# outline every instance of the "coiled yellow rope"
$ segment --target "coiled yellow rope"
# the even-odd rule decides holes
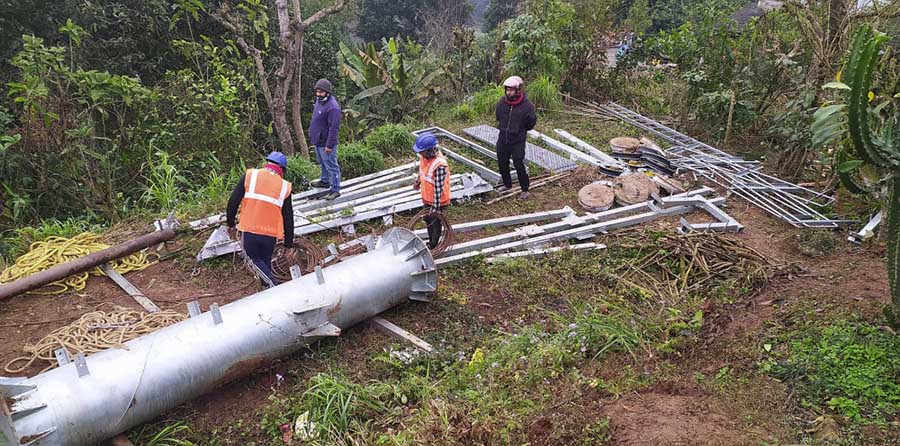
[[[27,355],[15,358],[3,366],[6,373],[18,373],[27,369],[36,361],[44,361],[50,363],[42,372],[57,366],[54,350],[63,347],[72,355],[82,352],[88,354],[111,348],[127,349],[124,343],[138,337],[158,330],[186,319],[185,315],[169,310],[153,313],[146,313],[129,310],[118,310],[109,312],[97,311],[85,314],[77,321],[53,331],[35,344],[23,346],[23,350]],[[18,363],[24,363],[19,367],[13,367]]]
[[[100,241],[99,235],[86,232],[70,238],[59,237],[55,236],[31,244],[28,252],[17,259],[15,263],[0,273],[0,284],[7,283],[50,268],[56,265],[80,258],[110,247]],[[62,280],[54,282],[39,290],[32,291],[32,293],[50,295],[63,293],[70,289],[78,291],[84,289],[89,274],[104,275],[99,267],[88,272],[72,275]],[[158,256],[141,251],[124,258],[110,262],[113,268],[121,274],[145,269],[158,261]]]

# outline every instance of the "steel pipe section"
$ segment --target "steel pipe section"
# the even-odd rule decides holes
[[[49,446],[82,446],[93,445],[153,419],[183,403],[251,372],[266,361],[289,354],[326,336],[338,336],[342,330],[409,300],[429,300],[437,286],[437,277],[432,256],[424,243],[410,231],[402,228],[390,228],[372,250],[337,264],[234,302],[126,343],[127,349],[110,349],[88,356],[84,362],[76,361],[31,378],[0,378],[0,444],[20,445]]]

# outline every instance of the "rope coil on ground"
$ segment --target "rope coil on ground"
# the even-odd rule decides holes
[[[41,373],[57,366],[54,351],[63,347],[72,355],[82,352],[89,354],[112,348],[128,349],[123,343],[146,334],[152,333],[186,319],[185,315],[169,310],[153,313],[147,313],[129,310],[117,310],[108,312],[96,311],[84,314],[79,320],[55,330],[34,344],[24,346],[23,350],[27,355],[18,357],[8,362],[4,367],[4,372],[16,374],[24,371],[37,361],[49,362],[48,366],[43,369]],[[13,367],[19,363],[23,364],[18,367]]]
[[[453,245],[454,233],[452,225],[444,213],[440,212],[436,213],[432,213],[431,209],[423,209],[411,220],[407,227],[410,231],[415,231],[417,225],[430,215],[432,215],[437,218],[442,227],[442,233],[438,244],[431,252],[434,258],[437,258],[451,246]]]
[[[19,279],[50,268],[88,255],[111,247],[100,241],[100,235],[86,232],[70,238],[54,236],[31,244],[28,252],[18,258],[15,263],[4,270],[0,274],[0,284],[12,282]],[[31,293],[47,295],[61,294],[71,289],[79,291],[85,288],[89,274],[104,275],[99,267],[87,272],[71,275],[64,279],[50,284],[39,290],[31,291]],[[158,255],[142,251],[109,263],[119,274],[146,269],[158,261]]]

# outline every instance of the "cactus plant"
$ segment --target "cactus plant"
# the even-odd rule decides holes
[[[865,193],[871,191],[853,180],[851,173],[863,167],[876,172],[879,179],[874,184],[884,186],[884,207],[886,215],[884,230],[887,244],[887,257],[886,262],[891,293],[892,305],[885,308],[885,315],[892,326],[900,326],[900,252],[900,173],[900,113],[895,103],[900,94],[890,97],[878,104],[873,104],[876,96],[871,91],[873,74],[880,57],[881,46],[889,37],[885,34],[877,31],[867,24],[858,28],[854,34],[846,70],[847,83],[835,82],[829,83],[824,87],[844,90],[844,102],[825,106],[816,112],[812,126],[814,144],[826,144],[843,137],[844,144],[836,152],[838,176],[852,193]]]

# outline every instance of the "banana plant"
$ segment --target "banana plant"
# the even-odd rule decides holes
[[[353,50],[342,44],[340,50],[342,58],[341,72],[345,77],[349,78],[360,92],[351,99],[351,104],[361,107],[368,106],[368,116],[381,121],[389,120],[398,121],[406,115],[418,113],[442,91],[437,79],[445,73],[428,55],[410,43],[402,44],[396,39],[392,38],[383,42],[381,51],[377,51],[372,43],[362,49]],[[406,46],[401,50],[401,44]]]
[[[883,197],[886,217],[884,230],[887,246],[887,266],[892,302],[884,312],[891,326],[900,327],[900,248],[900,165],[900,109],[898,105],[899,93],[894,96],[880,99],[871,91],[873,75],[881,57],[881,47],[889,38],[886,34],[876,31],[869,24],[858,27],[854,35],[845,72],[848,83],[842,83],[840,79],[823,87],[841,91],[843,97],[835,103],[820,108],[814,115],[814,121],[811,128],[815,145],[826,146],[836,141],[840,142],[835,156],[838,176],[851,193],[880,193]],[[861,184],[853,177],[860,177],[867,181]]]

